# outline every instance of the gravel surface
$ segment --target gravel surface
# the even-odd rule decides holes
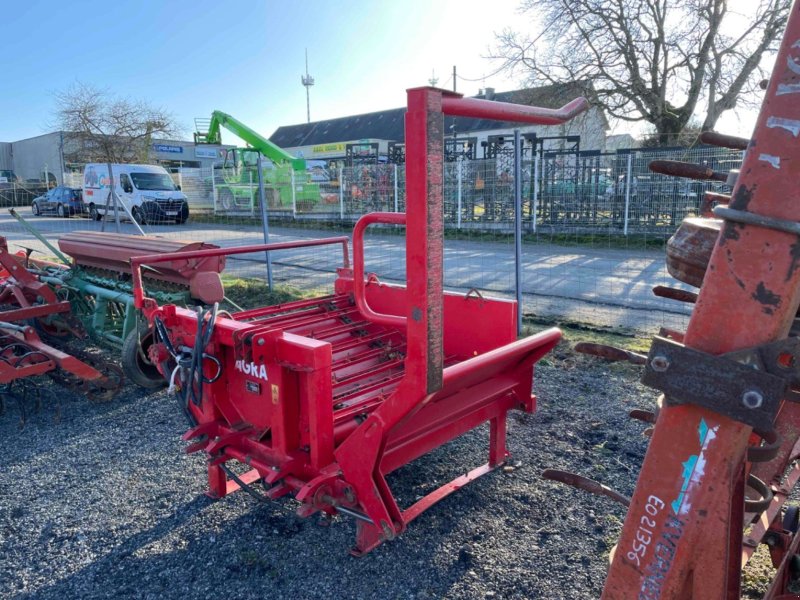
[[[625,510],[621,505],[540,479],[539,474],[546,467],[569,469],[597,479],[629,495],[645,450],[644,425],[626,417],[631,407],[653,407],[655,393],[639,385],[637,369],[575,356],[561,346],[538,366],[535,387],[540,402],[536,415],[511,414],[508,441],[516,468],[508,473],[498,471],[479,479],[422,514],[401,537],[358,560],[347,553],[354,540],[354,522],[342,516],[325,526],[317,519],[300,520],[290,499],[261,504],[242,492],[214,502],[206,497],[204,458],[184,455],[180,436],[187,427],[173,400],[163,392],[146,394],[130,386],[110,404],[93,404],[80,397],[63,394],[61,421],[55,423],[52,407],[31,415],[20,430],[15,407],[0,417],[0,597],[7,598],[487,598],[599,598],[606,572],[608,551],[617,538]],[[404,505],[486,459],[488,431],[483,427],[393,473],[388,480]]]

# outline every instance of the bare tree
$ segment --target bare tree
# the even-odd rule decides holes
[[[55,125],[64,131],[73,150],[75,160],[82,162],[105,162],[110,163],[147,162],[154,138],[167,138],[178,134],[179,130],[172,115],[143,101],[113,97],[108,92],[78,81],[66,90],[55,95],[56,102]]]
[[[492,58],[501,59],[505,68],[523,72],[534,84],[585,81],[594,101],[603,106],[610,116],[626,121],[646,121],[653,126],[661,141],[665,143],[684,130],[694,115],[699,114],[703,130],[712,129],[723,112],[743,103],[756,101],[756,85],[765,75],[759,64],[766,53],[772,52],[785,26],[791,0],[752,0],[747,3],[746,14],[739,14],[728,8],[728,0],[523,0],[519,13],[539,16],[538,30],[532,36],[508,29],[499,34]]]

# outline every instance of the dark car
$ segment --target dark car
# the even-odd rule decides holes
[[[45,195],[35,198],[32,202],[32,213],[37,216],[49,213],[53,213],[61,217],[69,217],[76,214],[80,215],[87,214],[87,209],[83,201],[81,189],[62,186],[58,186],[48,191]]]

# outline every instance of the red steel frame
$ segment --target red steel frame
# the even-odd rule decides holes
[[[534,363],[558,342],[561,333],[555,328],[516,342],[516,303],[443,292],[443,126],[445,114],[544,124],[562,123],[589,107],[582,97],[557,110],[473,100],[435,88],[409,89],[406,121],[408,214],[375,213],[362,218],[354,229],[354,268],[349,268],[345,238],[183,253],[185,259],[339,243],[344,245],[344,267],[339,269],[333,296],[246,311],[218,319],[206,353],[216,356],[221,365],[220,378],[206,387],[199,407],[189,402],[188,409],[198,425],[184,436],[195,441],[188,451],[204,450],[209,457],[210,494],[220,497],[261,478],[271,498],[293,493],[301,503],[299,514],[343,512],[357,518],[356,554],[362,554],[398,534],[425,509],[475,478],[495,469],[506,460],[506,414],[511,409],[536,410],[531,388]],[[488,462],[442,486],[404,510],[399,507],[385,479],[388,473],[487,421],[490,432]],[[372,223],[407,224],[407,287],[385,285],[364,274],[363,232]],[[198,323],[196,313],[174,306],[161,307],[143,295],[140,266],[173,259],[173,255],[135,257],[132,261],[135,302],[151,320],[162,319],[175,345],[193,347]],[[222,463],[238,459],[252,470],[230,481]]]
[[[27,324],[29,320],[61,313],[69,313],[71,309],[69,301],[59,301],[54,291],[46,284],[41,282],[26,268],[24,256],[9,253],[6,238],[0,236],[0,286],[0,304],[14,304],[17,308],[0,312],[0,368],[0,384],[7,384],[15,380],[43,374],[58,367],[85,381],[95,381],[105,379],[104,375],[86,363],[43,342],[33,327]],[[20,359],[18,348],[25,348],[28,358]],[[26,323],[25,325],[14,325],[14,323]]]
[[[726,599],[739,598],[744,519],[743,498],[745,475],[752,469],[744,455],[751,437],[751,427],[695,405],[664,406],[659,415],[602,594],[606,600],[664,598]],[[800,272],[797,255],[798,235],[764,227],[726,221],[717,242],[684,339],[685,346],[717,355],[785,338],[800,303]],[[792,222],[800,221],[798,186],[800,179],[800,7],[793,5],[776,64],[729,208]],[[797,405],[785,402],[775,422],[784,437],[779,457],[751,470],[767,482],[779,482],[796,446],[799,419]],[[789,558],[796,552],[800,536],[795,536],[780,563],[779,576],[766,597],[789,598],[784,587]]]
[[[20,307],[0,313],[0,318],[4,321],[11,322],[20,321],[47,316],[59,313],[68,313],[71,309],[69,301],[59,301],[54,291],[45,283],[41,282],[25,268],[24,257],[9,252],[7,242],[5,237],[0,236],[0,281],[3,285],[0,289],[0,305],[11,304]]]

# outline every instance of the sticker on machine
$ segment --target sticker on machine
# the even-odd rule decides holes
[[[266,366],[263,364],[259,365],[254,362],[248,362],[243,359],[239,359],[235,361],[235,370],[247,375],[261,379],[264,381],[268,381]]]

